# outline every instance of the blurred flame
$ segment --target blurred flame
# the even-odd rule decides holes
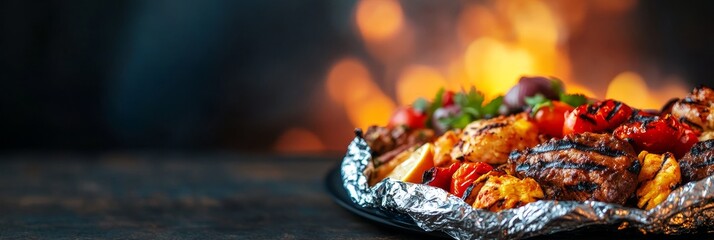
[[[650,108],[649,94],[647,86],[645,82],[639,74],[627,71],[619,74],[612,80],[608,86],[606,94],[606,98],[619,100],[631,106],[639,108]]]
[[[362,0],[357,4],[356,11],[356,21],[358,29],[364,38],[369,41],[379,41],[388,39],[396,34],[402,26],[404,20],[401,6],[397,0]]]
[[[435,69],[424,65],[414,65],[406,68],[402,73],[397,81],[397,98],[400,105],[408,105],[414,102],[418,98],[423,97],[427,99],[435,95],[438,90],[446,85],[446,82],[442,75]]]
[[[497,15],[493,13],[490,9],[480,5],[469,5],[460,14],[457,25],[457,33],[460,41],[463,45],[467,45],[479,37],[488,36],[497,39],[506,39],[506,29],[501,22]]]
[[[371,77],[367,69],[359,60],[351,58],[346,58],[337,62],[331,69],[328,74],[326,85],[329,96],[336,102],[341,103],[353,102],[368,96],[373,89]]]
[[[332,65],[327,77],[325,87],[330,99],[343,107],[350,122],[356,127],[365,128],[370,125],[384,125],[396,107],[395,100],[401,105],[408,105],[419,97],[430,99],[440,87],[455,91],[473,86],[490,98],[506,92],[515,84],[522,75],[539,75],[554,76],[563,80],[567,93],[580,93],[593,98],[615,98],[637,108],[659,109],[669,98],[686,96],[689,88],[679,78],[673,77],[660,83],[656,89],[648,85],[640,75],[632,71],[621,72],[605,86],[603,79],[592,79],[593,73],[583,70],[582,52],[571,52],[573,39],[588,49],[608,49],[592,45],[608,41],[585,34],[593,26],[609,30],[612,24],[606,21],[602,24],[592,21],[591,16],[608,16],[614,21],[637,6],[637,0],[556,1],[548,0],[492,0],[475,3],[462,1],[463,7],[456,17],[448,18],[438,17],[435,22],[425,25],[456,32],[452,37],[448,34],[435,36],[427,35],[433,32],[421,28],[423,24],[415,19],[413,23],[404,11],[413,11],[412,7],[433,6],[429,4],[417,4],[404,9],[398,0],[358,0],[355,6],[354,19],[357,32],[363,41],[366,51],[365,61],[370,61],[370,65],[380,64],[379,76],[374,76],[361,60],[353,58],[343,58]],[[303,129],[291,129],[294,138],[309,139],[312,133]],[[436,46],[434,52],[444,50],[446,54],[438,57],[430,56],[424,47]],[[386,86],[393,99],[377,85],[375,78],[396,86]],[[442,48],[441,40],[457,42],[450,48]],[[421,9],[422,13],[432,13],[437,17],[444,12]],[[605,70],[620,71],[624,69],[609,69],[606,65]],[[610,68],[622,66],[616,63]],[[451,30],[450,24],[455,24]]]
[[[608,87],[606,97],[616,99],[626,103],[631,106],[644,109],[660,109],[668,101],[673,98],[680,98],[684,96],[688,93],[687,86],[681,84],[679,79],[671,80],[663,86],[657,89],[650,89],[643,78],[636,73],[628,71],[619,74],[611,81]]]
[[[488,97],[493,97],[499,94],[503,94],[516,83],[520,76],[534,74],[534,60],[528,52],[522,49],[509,46],[502,43],[491,38],[479,38],[471,43],[468,47],[464,59],[465,69],[472,83]]]
[[[382,92],[380,88],[374,83],[367,69],[359,60],[352,58],[344,58],[337,62],[331,69],[328,74],[326,84],[326,89],[329,95],[335,102],[343,104],[347,112],[348,117],[354,126],[366,129],[369,125],[379,124],[384,125],[396,107],[394,102]]]
[[[320,141],[319,137],[310,131],[302,128],[291,128],[285,132],[279,137],[274,146],[274,149],[279,152],[312,152],[321,151],[325,149],[324,144]]]

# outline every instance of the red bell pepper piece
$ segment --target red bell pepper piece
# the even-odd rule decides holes
[[[464,193],[471,184],[482,175],[489,172],[489,171],[494,170],[492,166],[486,163],[480,162],[466,162],[461,165],[458,170],[454,173],[452,177],[450,190],[449,192],[459,197],[463,197]]]
[[[458,170],[461,165],[461,162],[453,162],[450,166],[444,167],[434,167],[424,172],[423,179],[423,184],[424,184],[440,188],[449,191],[449,187],[454,173]]]

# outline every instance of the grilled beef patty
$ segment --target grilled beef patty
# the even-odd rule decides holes
[[[714,174],[714,140],[708,140],[706,141],[696,143],[691,149],[679,162],[683,182],[687,182],[700,180]]]
[[[608,134],[583,133],[569,135],[562,139],[552,139],[546,142],[525,150],[512,152],[509,158],[509,169],[520,178],[529,177],[534,179],[542,186],[547,199],[570,200],[582,201],[590,200],[622,204],[635,192],[637,184],[637,177],[641,168],[636,154],[631,145]]]

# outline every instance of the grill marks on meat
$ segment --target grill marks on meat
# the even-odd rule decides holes
[[[570,139],[562,139],[560,140],[556,140],[554,144],[540,145],[533,148],[527,150],[527,154],[535,154],[561,150],[574,149],[582,151],[590,151],[595,152],[599,154],[608,156],[612,157],[616,157],[626,155],[623,151],[608,148],[605,146],[590,146],[582,143],[576,142]]]
[[[520,178],[528,177],[533,178],[540,184],[544,191],[547,199],[570,200],[582,201],[589,200],[623,204],[635,192],[637,185],[637,177],[641,168],[636,154],[630,144],[607,134],[584,133],[580,134],[569,135],[562,139],[554,139],[526,150],[512,153],[509,159],[509,168]]]
[[[686,123],[693,127],[706,131],[710,131],[714,130],[714,114],[711,113],[714,111],[714,89],[702,86],[693,89],[691,93],[684,98],[679,100],[672,105],[671,110],[672,115],[681,121]]]
[[[681,168],[682,180],[685,182],[695,181],[700,180],[714,174],[714,140],[708,140],[706,141],[696,143],[692,148],[679,162]]]

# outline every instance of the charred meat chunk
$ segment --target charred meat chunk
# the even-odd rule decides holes
[[[714,174],[714,140],[708,140],[706,141],[696,143],[692,148],[679,162],[681,169],[682,178],[686,184],[687,182],[700,180]]]
[[[567,135],[562,139],[553,139],[529,149],[512,153],[509,158],[509,170],[521,178],[534,178],[544,190],[547,199],[584,201],[589,200],[622,204],[635,192],[637,185],[637,178],[641,168],[636,154],[631,145],[608,134],[583,133]]]

